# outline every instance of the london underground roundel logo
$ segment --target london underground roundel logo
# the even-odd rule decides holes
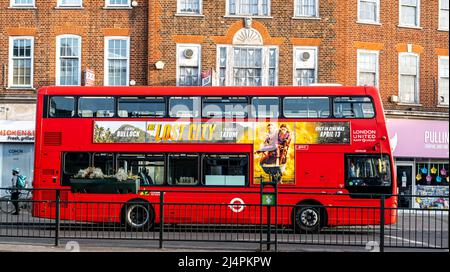
[[[245,205],[244,201],[240,198],[235,198],[230,201],[229,207],[233,212],[238,213],[243,211],[245,207]]]

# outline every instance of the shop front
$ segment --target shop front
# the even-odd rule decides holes
[[[428,209],[437,208],[449,208],[449,128],[448,121],[415,120],[403,119],[388,119],[387,123],[391,145],[395,159],[399,198],[399,206],[407,208],[411,207],[416,208],[424,208]],[[448,197],[427,197],[427,196],[443,195]],[[414,197],[409,197],[409,195],[417,195]]]
[[[21,174],[26,175],[30,186],[32,181],[33,175],[34,149],[35,125],[35,121],[12,121],[0,120],[0,187],[11,187],[11,173],[13,168],[19,168]],[[5,194],[4,190],[0,190],[0,194]]]

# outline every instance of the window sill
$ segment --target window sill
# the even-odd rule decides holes
[[[399,25],[396,26],[399,28],[403,28],[412,29],[419,30],[423,30],[423,27],[415,26]]]
[[[239,18],[245,18],[262,19],[273,19],[273,17],[272,16],[258,15],[227,15],[222,18],[228,18],[232,19]]]
[[[321,20],[321,17],[305,16],[295,16],[291,18],[294,20]]]
[[[10,9],[16,9],[21,10],[26,9],[35,10],[37,9],[36,6],[11,6],[7,8]]]
[[[178,17],[192,17],[203,18],[206,16],[202,14],[198,14],[182,13],[177,13],[173,16]]]
[[[449,29],[446,29],[438,28],[437,31],[444,32],[449,32]]]
[[[10,86],[5,89],[7,90],[17,90],[21,91],[23,90],[34,91],[37,89],[33,87],[14,86]]]
[[[83,6],[79,7],[81,6],[57,6],[53,9],[58,10],[84,10],[84,7]]]
[[[447,103],[447,105],[443,104],[440,104],[436,106],[439,108],[447,108],[448,110],[449,106]]]
[[[105,10],[129,10],[133,9],[132,7],[128,6],[106,6],[102,8]]]
[[[400,102],[396,103],[397,105],[402,106],[409,106],[420,107],[424,106],[421,104],[409,103],[405,103]]]
[[[378,22],[362,21],[356,21],[357,24],[373,25],[378,26],[382,26],[382,24]]]

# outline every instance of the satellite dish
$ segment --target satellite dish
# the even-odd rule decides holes
[[[184,57],[188,59],[191,59],[193,57],[194,53],[195,52],[191,49],[185,49],[183,53]]]

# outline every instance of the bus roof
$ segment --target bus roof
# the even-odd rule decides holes
[[[107,95],[166,96],[210,96],[214,95],[221,96],[273,96],[296,95],[328,95],[326,96],[335,95],[341,96],[344,95],[365,95],[378,96],[378,92],[374,87],[352,86],[288,86],[266,87],[198,87],[200,86],[190,87],[158,86],[135,86],[131,87],[127,86],[47,86],[39,89],[37,94],[46,95]]]

